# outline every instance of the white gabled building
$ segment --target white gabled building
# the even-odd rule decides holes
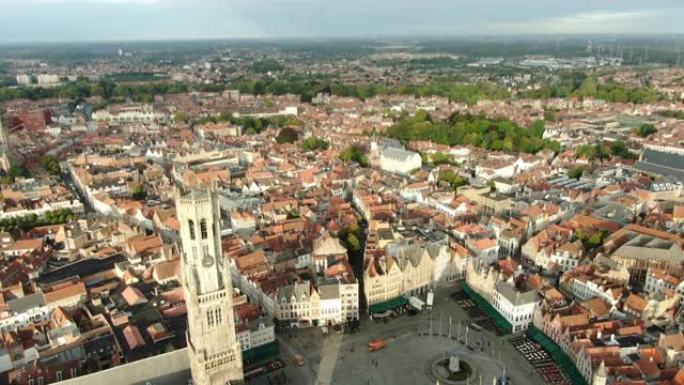
[[[242,352],[252,349],[271,343],[275,341],[275,330],[273,322],[270,318],[265,317],[261,317],[253,320],[246,320],[237,325],[236,330],[236,336]]]
[[[517,291],[513,286],[500,280],[495,286],[494,297],[494,306],[497,310],[512,326],[512,332],[515,333],[525,330],[532,322],[535,309],[540,300],[536,290],[531,290],[524,292]]]
[[[380,150],[380,168],[384,171],[400,174],[410,174],[412,171],[420,169],[422,165],[422,161],[421,157],[418,153],[394,147],[385,147]]]

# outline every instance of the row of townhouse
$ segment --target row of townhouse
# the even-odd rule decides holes
[[[359,318],[358,284],[357,280],[347,281],[339,279],[326,279],[318,281],[316,285],[309,281],[297,282],[279,288],[275,294],[274,305],[274,314],[276,319],[286,325],[303,327],[308,326],[325,326],[342,324]]]
[[[375,248],[366,250],[364,266],[364,291],[368,305],[376,304],[402,296],[424,294],[433,289],[450,285],[464,276],[466,262],[469,256],[467,249],[460,245],[450,246],[447,240],[420,246],[416,245],[390,244],[383,249]]]

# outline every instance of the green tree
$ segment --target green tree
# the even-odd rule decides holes
[[[300,146],[304,151],[308,151],[327,150],[330,144],[327,140],[317,138],[312,136],[306,139],[302,142]]]
[[[435,165],[448,164],[452,164],[454,163],[453,156],[449,154],[445,154],[440,152],[436,152],[431,156],[432,160],[432,164]]]
[[[47,155],[41,160],[41,164],[45,171],[52,175],[59,175],[61,171],[61,166],[60,168],[59,160],[53,155]]]
[[[636,154],[632,153],[627,147],[625,143],[621,140],[617,140],[611,143],[610,150],[610,154],[626,159],[635,159],[637,158]]]
[[[186,122],[189,120],[189,116],[184,112],[179,111],[174,114],[174,120],[178,122]]]
[[[438,182],[447,182],[455,191],[459,187],[464,186],[468,184],[468,180],[467,179],[456,174],[450,170],[446,170],[439,173]]]
[[[298,138],[298,132],[294,129],[290,127],[286,127],[282,129],[281,129],[277,136],[276,137],[276,141],[279,143],[294,143]]]
[[[7,175],[13,178],[14,179],[18,177],[27,177],[30,175],[28,170],[25,166],[21,165],[11,165],[7,173]]]
[[[344,162],[348,162],[352,161],[357,163],[363,167],[367,167],[369,164],[367,157],[364,154],[360,147],[355,145],[351,145],[340,153],[339,158]]]
[[[116,87],[116,83],[110,79],[108,78],[102,78],[98,83],[100,95],[105,99],[111,99],[114,95],[114,94]]]
[[[556,120],[556,114],[554,110],[550,109],[545,109],[544,112],[544,120],[550,122],[555,122]]]
[[[544,122],[540,120],[534,123],[529,129],[519,126],[515,123],[505,118],[488,118],[483,115],[478,115],[454,113],[447,121],[434,122],[426,112],[418,111],[414,116],[402,115],[396,124],[387,130],[387,135],[405,142],[413,140],[429,140],[436,143],[448,145],[470,145],[493,150],[520,151],[534,153],[546,148],[555,152],[560,152],[560,143],[543,139],[544,127]]]
[[[532,125],[530,129],[531,129],[533,137],[542,138],[545,130],[545,124],[544,120],[536,120]]]
[[[574,167],[569,170],[568,171],[567,176],[570,178],[575,179],[579,179],[583,174],[585,170],[583,167]]]
[[[264,60],[257,61],[252,64],[252,70],[257,73],[278,72],[282,71],[284,67],[279,63],[275,60],[271,59],[266,59]]]
[[[656,132],[657,132],[657,130],[654,125],[649,123],[645,123],[634,129],[634,132],[638,135],[642,137],[647,137]]]
[[[133,199],[138,200],[145,200],[147,194],[142,185],[136,185],[132,190],[132,195]]]
[[[351,252],[356,252],[360,251],[361,247],[361,244],[358,236],[354,234],[356,233],[350,232],[347,235],[344,243]]]

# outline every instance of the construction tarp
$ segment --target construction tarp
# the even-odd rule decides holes
[[[587,381],[581,374],[572,360],[562,349],[562,348],[540,330],[531,324],[526,331],[526,335],[531,339],[538,343],[547,351],[548,351],[554,360],[569,378],[573,385],[587,385]]]
[[[471,288],[464,282],[461,287],[462,289],[495,323],[500,330],[507,332],[512,332],[512,326],[510,322],[502,315],[486,300],[478,293]]]
[[[405,297],[401,296],[392,299],[375,304],[369,306],[369,313],[373,314],[376,313],[382,313],[388,310],[396,309],[405,305],[409,302]]]

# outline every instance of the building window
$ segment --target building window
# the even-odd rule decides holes
[[[62,371],[57,371],[56,374],[56,379],[58,382],[63,380]]]
[[[203,219],[200,222],[201,239],[207,239],[208,235],[208,233],[207,224],[205,219]]]
[[[214,325],[215,321],[214,317],[214,313],[212,310],[208,310],[207,313],[207,323],[209,327],[212,327]]]
[[[188,224],[190,236],[191,240],[195,240],[195,232],[194,223],[192,220],[188,220]]]
[[[219,308],[215,310],[215,319],[216,323],[220,325],[222,322],[222,312],[220,308]]]

